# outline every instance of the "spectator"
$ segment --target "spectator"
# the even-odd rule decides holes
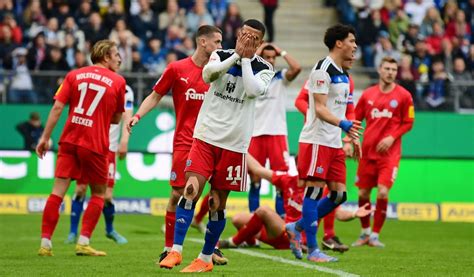
[[[471,74],[473,77],[474,79],[474,45],[473,43],[470,47],[469,55],[467,61],[468,59],[468,63],[466,64],[470,65],[467,67],[470,68]]]
[[[86,56],[82,51],[78,50],[76,50],[74,57],[74,62],[75,60],[74,66],[71,68],[74,69],[81,68],[89,65],[89,63],[87,61]]]
[[[0,64],[4,63],[5,59],[10,58],[11,60],[11,54],[13,50],[19,46],[19,45],[13,42],[11,30],[8,26],[4,26],[0,28],[1,37],[0,42]]]
[[[176,52],[174,51],[169,51],[166,55],[166,63],[167,65],[170,64],[170,63],[178,60],[178,56]]]
[[[206,8],[205,3],[203,0],[197,0],[195,5],[191,11],[189,11],[186,17],[187,27],[187,32],[189,36],[191,36],[196,33],[197,29],[202,25],[214,25],[214,21],[212,17],[209,13]]]
[[[375,48],[375,53],[374,64],[376,68],[379,68],[379,66],[384,56],[385,57],[391,57],[398,61],[399,61],[401,56],[399,52],[395,49],[394,49],[392,44],[389,39],[389,34],[385,31],[381,31],[379,34],[378,42]]]
[[[48,46],[59,46],[58,31],[59,30],[58,19],[55,17],[51,17],[48,21],[46,28],[44,28],[45,39]]]
[[[93,12],[91,4],[89,1],[82,1],[78,9],[75,14],[75,21],[79,27],[79,28],[83,30],[89,23],[89,19]]]
[[[120,71],[131,71],[132,67],[132,45],[131,40],[129,40],[128,34],[125,30],[121,30],[123,31],[118,32],[118,42],[117,47],[122,60],[121,66],[120,67]]]
[[[79,29],[75,21],[74,17],[70,16],[71,17],[66,18],[61,30],[58,33],[59,46],[64,48],[65,38],[67,34],[71,34],[74,38],[76,45],[76,46],[79,50],[84,51],[85,43],[85,35],[83,31]]]
[[[0,21],[3,21],[5,15],[8,14],[14,14],[14,5],[12,0],[3,0],[5,1],[0,1]]]
[[[415,51],[415,47],[416,41],[422,39],[422,37],[419,33],[419,26],[415,24],[411,23],[410,24],[407,32],[401,35],[397,44],[399,46],[396,48],[400,49],[401,52],[409,54],[413,54]]]
[[[386,32],[383,34],[388,34],[385,26],[384,26],[380,17],[380,12],[377,10],[373,10],[370,17],[363,18],[358,21],[358,43],[361,47],[364,66],[369,67],[374,67],[375,43],[376,45],[378,34],[382,31]]]
[[[243,19],[240,13],[239,6],[235,3],[230,2],[228,6],[227,12],[222,24],[223,38],[222,45],[224,49],[234,49],[236,41],[238,31],[243,23]]]
[[[32,80],[27,64],[27,49],[22,47],[18,47],[13,51],[11,59],[7,59],[4,65],[6,69],[12,70],[12,74],[10,86],[8,92],[8,96],[9,102],[14,103],[38,103],[38,97],[36,93],[33,89],[33,84]]]
[[[36,34],[42,30],[43,26],[47,24],[47,19],[42,10],[41,5],[39,0],[30,1],[23,14],[23,23],[25,27],[25,34],[28,34],[28,38],[33,38]]]
[[[433,61],[431,69],[432,75],[428,88],[425,100],[427,105],[429,109],[443,110],[447,109],[449,105],[449,101],[447,93],[447,88],[449,80],[448,75],[445,70],[442,60],[437,59]]]
[[[175,50],[178,57],[178,60],[181,59],[185,58],[192,55],[194,53],[195,49],[194,43],[193,39],[189,37],[185,37],[182,44],[178,46]]]
[[[441,46],[442,50],[440,55],[439,53],[439,59],[440,57],[443,61],[445,68],[448,72],[452,72],[453,68],[453,48],[452,44],[450,40],[446,38],[444,38],[441,43]]]
[[[174,25],[168,27],[166,36],[165,40],[165,44],[164,47],[169,50],[174,50],[182,48],[183,40],[186,36],[181,30],[180,28]]]
[[[65,37],[64,42],[64,46],[62,47],[62,51],[64,56],[67,63],[70,68],[74,68],[75,66],[75,54],[77,50],[75,40],[72,34],[68,33]]]
[[[38,112],[32,112],[30,115],[29,120],[21,123],[16,126],[16,130],[20,133],[23,138],[24,142],[24,150],[35,151],[38,141],[42,134],[44,129],[41,122],[40,116]]]
[[[111,40],[117,43],[119,43],[119,33],[123,33],[127,39],[127,43],[132,46],[140,46],[141,42],[139,38],[134,35],[133,32],[128,29],[124,19],[123,20],[122,18],[117,20],[115,26],[110,33],[109,38]]]
[[[273,42],[274,40],[274,26],[273,22],[274,14],[278,7],[278,0],[260,0],[260,1],[263,6],[264,10],[264,22],[267,32],[267,41],[269,42]]]
[[[62,26],[67,18],[71,16],[70,9],[69,5],[67,1],[63,1],[59,0],[61,1],[57,4],[56,12],[54,13],[54,17],[56,17],[58,21],[58,26]]]
[[[124,11],[123,5],[118,1],[112,1],[112,2],[111,6],[107,9],[107,13],[105,15],[104,22],[104,26],[107,31],[110,32],[113,28],[117,26],[117,22],[120,20],[125,21],[126,15]]]
[[[405,4],[404,8],[406,13],[410,16],[411,20],[411,22],[419,26],[420,26],[429,8],[434,6],[434,4],[433,0],[413,0]]]
[[[149,41],[148,46],[145,50],[142,56],[142,62],[144,66],[150,74],[157,76],[161,74],[166,66],[166,51],[161,48],[161,41],[157,38],[151,38]]]
[[[64,57],[60,47],[53,46],[49,49],[47,57],[41,64],[39,68],[42,71],[58,71],[65,72],[61,76],[65,75],[66,71],[70,71],[70,68]],[[37,78],[40,83],[40,86],[38,86],[40,89],[39,93],[42,98],[43,103],[50,103],[53,99],[54,93],[59,86],[62,82],[63,78],[51,77],[47,77]]]
[[[147,68],[143,65],[141,54],[137,47],[132,47],[132,72],[138,73],[147,72]]]
[[[446,36],[452,39],[456,37],[461,40],[466,39],[470,39],[471,33],[471,29],[470,25],[466,22],[466,18],[465,14],[463,10],[458,10],[456,13],[455,19],[447,24],[446,29]]]
[[[446,25],[451,22],[455,20],[456,13],[458,9],[458,6],[456,0],[448,0],[443,9],[443,20],[445,24]]]
[[[89,20],[89,24],[87,25],[83,28],[86,40],[88,40],[92,46],[93,45],[98,41],[101,40],[108,38],[108,34],[106,30],[103,25],[102,18],[99,13],[94,12],[90,16]]]
[[[174,25],[180,28],[181,32],[185,32],[187,28],[185,10],[181,8],[180,10],[176,0],[169,0],[167,4],[167,10],[159,14],[159,29],[162,34],[165,34],[168,27]]]
[[[416,107],[420,99],[416,96],[416,83],[419,79],[419,74],[412,66],[412,59],[410,55],[402,55],[401,59],[397,73],[397,77],[398,83],[410,92],[415,103]]]
[[[43,32],[39,32],[34,38],[32,43],[28,49],[27,61],[28,67],[31,70],[38,70],[42,62],[46,59],[47,53],[46,44],[44,34]]]
[[[442,42],[445,36],[444,35],[444,31],[442,27],[439,22],[434,22],[432,28],[433,31],[431,35],[426,38],[427,48],[428,46],[428,52],[432,55],[436,55],[441,54],[442,50]]]
[[[149,1],[145,0],[139,0],[139,4],[140,10],[138,14],[131,17],[131,28],[133,32],[139,36],[142,41],[148,41],[151,37],[155,37],[159,35],[158,32],[158,19],[157,21],[158,16],[154,13],[150,6]]]
[[[460,84],[457,82],[471,82],[473,79],[471,73],[466,70],[466,65],[465,60],[461,57],[456,57],[454,60],[454,69],[452,73],[453,80],[453,84],[451,86],[451,95],[458,95],[460,103],[460,108],[467,108],[474,109],[474,85],[471,84],[471,86]]]
[[[227,0],[208,0],[207,8],[209,12],[213,18],[216,26],[222,26],[223,21],[226,14],[227,13],[228,5],[229,4]]]
[[[433,34],[433,24],[437,22],[442,29],[444,25],[444,23],[437,8],[435,7],[430,7],[428,10],[426,15],[421,24],[420,29],[420,33],[425,37],[427,37]]]
[[[398,45],[399,37],[403,34],[404,34],[408,31],[409,23],[410,23],[409,18],[406,14],[404,10],[400,8],[401,9],[397,9],[395,17],[390,21],[389,25],[390,41],[391,41],[393,45]]]
[[[14,14],[8,13],[3,16],[3,20],[0,24],[0,30],[4,26],[8,27],[9,28],[12,35],[12,41],[17,44],[21,44],[22,43],[23,35],[22,29],[18,26],[17,22],[13,15]],[[0,33],[1,36],[3,34],[1,33]],[[2,37],[0,37],[1,41]]]

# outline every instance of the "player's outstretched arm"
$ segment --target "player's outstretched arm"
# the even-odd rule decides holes
[[[144,116],[158,104],[162,98],[162,95],[159,94],[154,91],[152,91],[145,99],[140,106],[138,110],[134,116],[129,119],[126,125],[127,130],[130,134],[131,133],[132,127],[137,124],[140,119]]]
[[[54,129],[60,117],[65,105],[61,102],[57,100],[56,100],[49,114],[46,125],[37,145],[36,150],[37,156],[42,159],[47,151],[49,150],[50,146],[49,142],[52,132]]]
[[[340,208],[339,207],[336,211],[336,218],[340,221],[350,221],[354,219],[355,218],[361,218],[366,216],[369,215],[375,211],[375,207],[371,207],[373,208],[369,210],[367,208],[369,204],[370,203],[366,203],[364,206],[360,207],[354,212],[347,211]]]
[[[259,177],[267,180],[271,182],[272,181],[273,171],[262,166],[251,154],[247,153],[246,156],[247,165],[249,170],[250,171],[254,174]]]

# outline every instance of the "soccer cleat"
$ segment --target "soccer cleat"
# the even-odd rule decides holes
[[[221,249],[215,248],[212,257],[212,261],[214,265],[225,265],[228,263],[228,259],[224,257],[223,252],[219,250]]]
[[[228,248],[237,248],[237,247],[232,241],[231,242],[232,238],[227,238],[229,239],[219,240],[218,244],[219,248],[227,249]]]
[[[310,261],[318,263],[337,262],[338,260],[337,258],[329,256],[325,254],[318,249],[315,249],[314,251],[307,256],[308,261]]]
[[[69,233],[67,238],[64,243],[67,244],[73,244],[77,242],[77,234],[73,233]]]
[[[128,240],[124,237],[114,230],[114,231],[111,232],[106,234],[106,237],[113,240],[114,241],[118,244],[127,244],[128,242]]]
[[[86,245],[76,244],[76,249],[75,247],[76,255],[79,256],[106,256],[106,254],[105,252],[96,250],[89,245]]]
[[[383,248],[385,247],[385,243],[384,245],[378,238],[370,238],[368,242],[368,245],[372,247]]]
[[[335,236],[333,237],[322,241],[322,249],[325,250],[330,250],[342,253],[349,250],[349,247],[341,242],[337,236]]]
[[[158,264],[164,259],[166,258],[169,252],[165,250],[165,251],[162,252],[159,257],[159,261],[156,263]]]
[[[285,227],[288,238],[290,242],[290,248],[295,258],[300,259],[303,257],[301,245],[301,232],[297,230],[296,229],[296,224],[294,223],[287,223]]]
[[[369,235],[365,234],[361,234],[357,240],[353,243],[352,244],[353,247],[357,247],[362,246],[368,244],[369,240]]]
[[[52,250],[52,248],[44,247],[40,247],[39,252],[38,250],[38,255],[41,256],[54,256]]]
[[[190,226],[196,229],[201,233],[205,233],[206,231],[206,227],[204,223],[203,222],[197,223],[193,218],[193,220]]]
[[[213,263],[207,263],[202,260],[198,258],[194,260],[193,261],[193,262],[182,270],[180,272],[186,273],[186,272],[190,273],[191,272],[211,272],[213,269]]]
[[[171,269],[175,266],[180,265],[182,261],[182,256],[179,252],[175,251],[172,251],[167,254],[167,255],[163,260],[159,262],[160,267],[163,268]]]

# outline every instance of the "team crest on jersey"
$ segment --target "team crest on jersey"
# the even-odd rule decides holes
[[[170,178],[171,181],[175,181],[177,179],[177,175],[175,171],[171,171]]]
[[[188,159],[186,162],[186,166],[188,167],[191,166],[192,162],[192,160]]]
[[[324,168],[322,166],[318,166],[316,169],[316,173],[318,174],[322,174],[324,172]]]
[[[394,99],[390,101],[390,107],[395,108],[398,106],[398,101]]]
[[[230,82],[229,81],[226,85],[226,91],[230,94],[234,91],[236,87],[236,83]]]

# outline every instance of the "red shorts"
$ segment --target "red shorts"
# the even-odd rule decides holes
[[[376,160],[361,159],[358,167],[355,185],[360,188],[373,188],[380,184],[385,186],[391,188],[396,178],[399,164],[399,160],[386,159]]]
[[[68,143],[61,143],[59,147],[55,173],[55,177],[60,178],[69,178],[77,180],[80,180],[86,184],[106,184],[108,175],[107,156],[105,155],[99,154],[88,149]]]
[[[260,232],[260,236],[259,240],[265,243],[270,245],[276,249],[288,249],[290,248],[290,244],[289,239],[286,233],[287,232],[282,232],[279,236],[271,239],[269,239],[265,227],[262,227],[262,228]]]
[[[239,191],[247,191],[247,168],[245,154],[228,150],[212,145],[197,139],[194,139],[186,164],[185,172],[191,172],[199,174],[210,180],[211,187],[216,190]]]
[[[270,168],[275,171],[288,171],[289,165],[289,158],[287,137],[284,135],[260,135],[252,138],[249,148],[249,152],[260,164],[265,166],[266,160],[268,158],[270,162]]]
[[[332,181],[345,184],[346,178],[345,156],[342,148],[334,148],[321,145],[305,143],[299,143],[298,161],[297,164],[299,174],[299,178],[304,180],[313,178],[328,181]]]
[[[174,187],[184,188],[186,184],[185,172],[186,162],[188,158],[189,151],[178,150],[174,150],[176,151],[173,151],[172,160],[172,165],[170,177],[170,184],[173,188]]]

